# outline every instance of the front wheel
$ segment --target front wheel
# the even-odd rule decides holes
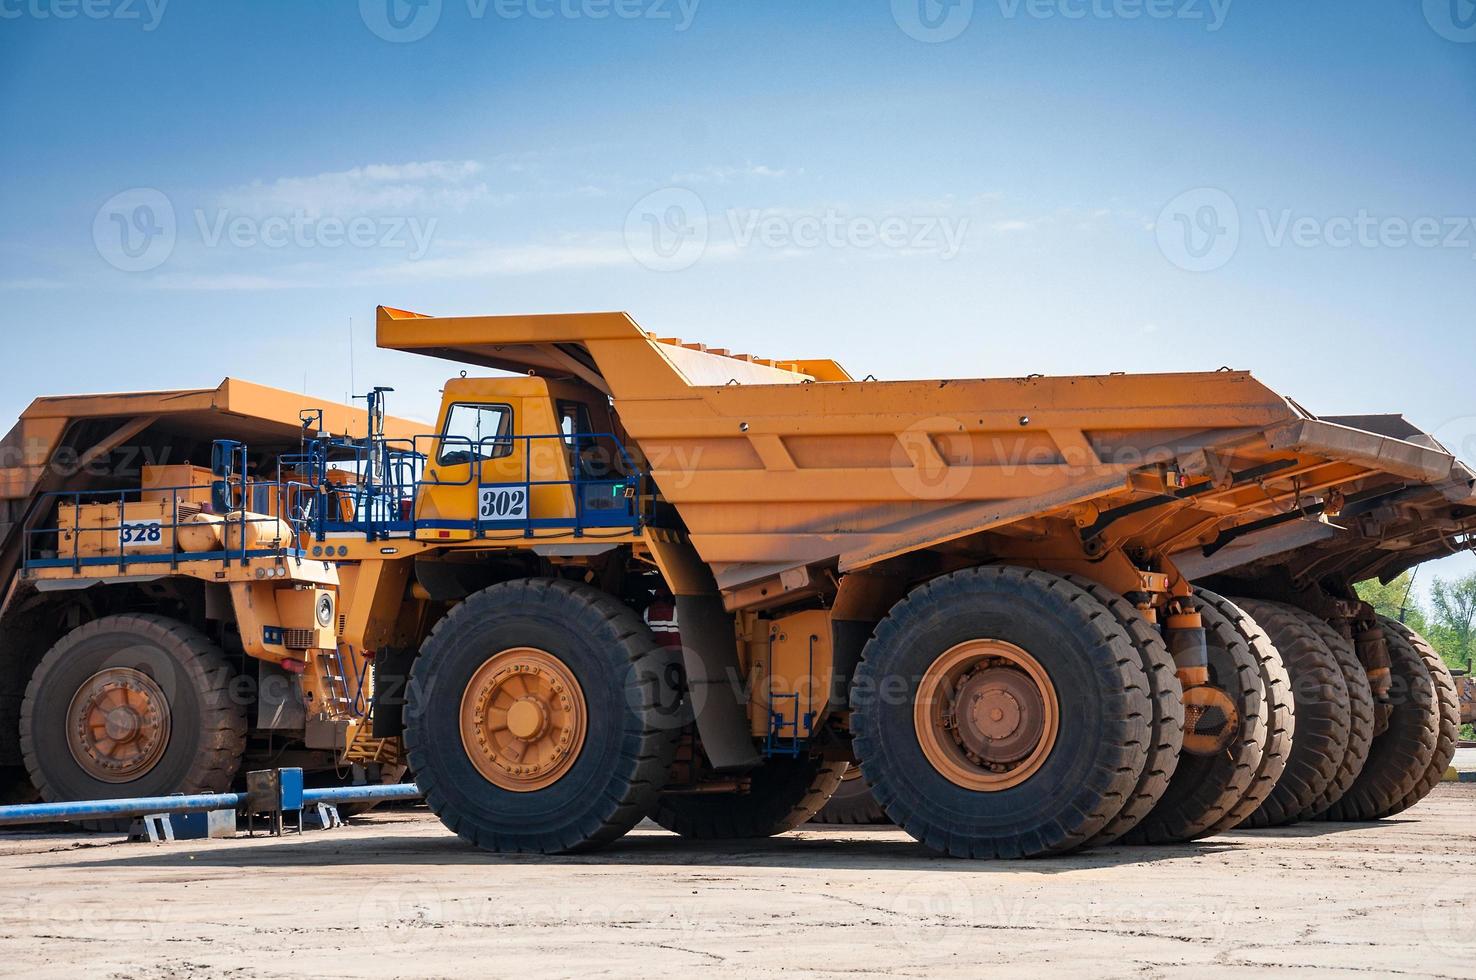
[[[221,652],[205,635],[185,624],[155,615],[119,615],[100,618],[69,633],[45,655],[30,679],[20,716],[21,749],[30,778],[42,798],[50,802],[228,792],[245,749],[246,709],[230,689],[236,675]],[[114,829],[128,822],[109,820],[83,823],[91,829]]]
[[[632,610],[594,588],[561,580],[529,579],[499,584],[469,597],[438,624],[412,668],[404,736],[410,765],[428,805],[452,831],[484,849],[502,852],[562,853],[594,848],[620,838],[650,811],[667,779],[681,727],[678,715],[680,674],[674,651],[661,646]]]

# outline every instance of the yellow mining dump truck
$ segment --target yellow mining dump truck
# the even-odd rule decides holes
[[[1271,601],[1311,604],[1305,594],[1279,594],[1257,611],[1190,584],[1179,556],[1223,554],[1287,518],[1323,524],[1395,493],[1449,482],[1457,464],[1442,448],[1313,418],[1243,373],[895,382],[855,381],[832,360],[770,360],[649,335],[624,314],[433,318],[382,308],[379,345],[514,374],[451,379],[433,430],[404,436],[387,430],[379,390],[365,438],[310,437],[279,466],[306,490],[289,547],[236,562],[237,570],[322,567],[338,580],[311,583],[337,610],[336,651],[373,665],[370,738],[389,746],[398,738],[430,806],[465,839],[498,851],[570,851],[613,841],[646,816],[687,837],[742,838],[782,833],[816,813],[856,763],[889,816],[931,848],[969,857],[1044,855],[1112,841],[1185,841],[1247,822],[1277,823],[1344,805],[1372,817],[1398,808],[1438,761],[1420,735],[1442,718],[1430,667],[1322,581],[1294,651],[1270,640]],[[279,645],[279,622],[235,613],[246,654],[314,677],[336,655],[323,637],[298,650]],[[22,575],[84,593],[124,573],[33,556]],[[1354,710],[1367,714],[1366,743],[1353,745]],[[58,516],[39,536],[81,532]],[[1301,764],[1315,755],[1320,780],[1307,786]]]
[[[332,405],[312,406],[301,396],[232,380],[215,389],[37,399],[0,445],[0,580],[6,586],[0,624],[0,798],[7,802],[89,799],[226,791],[245,758],[259,764],[296,764],[335,780],[358,763],[376,776],[399,778],[398,748],[374,744],[363,722],[372,690],[363,659],[337,644],[339,567],[328,561],[292,561],[308,488],[289,458],[326,431],[368,433],[367,411]],[[383,423],[396,435],[412,431],[410,424],[391,419]]]

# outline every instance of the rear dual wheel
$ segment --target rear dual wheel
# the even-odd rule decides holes
[[[1244,826],[1259,828],[1292,824],[1319,799],[1332,784],[1348,752],[1351,718],[1348,684],[1334,652],[1298,610],[1278,603],[1249,599],[1236,602],[1255,619],[1277,649],[1286,668],[1295,704],[1295,727],[1285,769],[1269,795],[1246,820]]]
[[[661,797],[650,816],[659,826],[685,837],[707,840],[760,839],[790,831],[813,818],[840,787],[848,764],[801,756],[796,758],[771,758],[747,776],[742,787],[730,793],[667,793]]]
[[[1252,646],[1260,632],[1247,623],[1245,613],[1212,593],[1198,591],[1190,604],[1201,616],[1206,635],[1211,685],[1229,695],[1238,715],[1238,727],[1224,748],[1210,755],[1184,754],[1156,806],[1123,840],[1135,844],[1186,842],[1211,835],[1240,821],[1236,814],[1253,801],[1252,810],[1264,800],[1267,746],[1280,751],[1281,739],[1272,740],[1274,708],[1268,698],[1266,677],[1275,673],[1263,660],[1275,652]]]
[[[1386,704],[1389,718],[1386,729],[1373,738],[1365,764],[1346,792],[1327,809],[1326,818],[1341,821],[1372,821],[1404,808],[1406,799],[1417,791],[1438,757],[1442,726],[1441,709],[1429,667],[1411,639],[1410,631],[1392,628],[1385,621],[1385,636],[1391,668],[1391,686]]]
[[[1053,574],[1014,567],[985,567],[952,573],[918,587],[890,611],[866,646],[853,688],[851,724],[857,756],[879,804],[896,824],[933,849],[961,857],[1015,858],[1066,852],[1086,844],[1104,830],[1138,788],[1149,755],[1153,710],[1142,657],[1116,616],[1084,590]]]
[[[814,823],[864,825],[888,823],[885,812],[877,802],[858,765],[848,767],[835,791],[822,809],[812,818]]]
[[[1443,778],[1454,757],[1458,745],[1460,722],[1460,701],[1454,678],[1441,656],[1422,636],[1396,620],[1386,617],[1380,617],[1386,636],[1393,635],[1409,645],[1420,658],[1430,675],[1432,690],[1431,721],[1436,732],[1435,750],[1423,773],[1406,794],[1382,815],[1389,816],[1409,808],[1427,796]]]
[[[1343,677],[1347,694],[1347,712],[1348,742],[1332,780],[1319,796],[1298,815],[1298,819],[1307,820],[1319,817],[1347,792],[1363,769],[1374,735],[1374,702],[1366,670],[1359,660],[1352,642],[1314,613],[1292,606],[1283,606],[1289,611],[1300,617],[1318,636],[1338,665]]]
[[[1147,760],[1137,783],[1118,814],[1088,843],[1093,846],[1106,845],[1126,835],[1150,813],[1166,790],[1178,765],[1184,741],[1185,711],[1182,685],[1176,673],[1176,666],[1160,631],[1141,614],[1127,599],[1095,581],[1075,575],[1064,575],[1065,579],[1085,591],[1105,607],[1124,629],[1137,651],[1148,682],[1152,715]]]

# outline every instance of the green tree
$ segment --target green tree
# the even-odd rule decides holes
[[[1406,571],[1386,585],[1374,579],[1356,585],[1357,593],[1362,600],[1371,604],[1378,614],[1402,621],[1412,629],[1423,634],[1427,632],[1428,621],[1425,613],[1412,589],[1413,572]]]
[[[1476,572],[1454,580],[1435,579],[1431,588],[1431,617],[1437,637],[1431,640],[1452,667],[1467,667],[1471,666],[1473,646],[1476,642]]]

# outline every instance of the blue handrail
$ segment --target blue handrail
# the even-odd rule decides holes
[[[225,483],[236,518],[224,516],[222,548],[211,552],[191,552],[180,549],[179,530],[190,527],[194,512],[182,517],[182,504],[200,503],[200,512],[214,512],[214,507],[198,500],[215,496],[221,484],[52,492],[41,495],[42,513],[48,513],[54,501],[57,525],[26,528],[23,569],[71,567],[79,572],[84,568],[113,565],[123,569],[136,564],[167,564],[176,569],[181,561],[240,561],[302,554],[298,546],[308,529],[306,522],[291,515],[253,514],[251,504],[265,496],[274,507],[316,492],[315,487],[296,481],[245,481]],[[291,538],[275,548],[251,548],[246,526],[280,521],[288,524]],[[119,509],[118,523],[83,524],[83,506],[114,503]],[[159,502],[163,506],[159,519],[126,520],[128,505]],[[83,556],[83,537],[91,534],[116,539],[116,545],[91,556]],[[73,535],[71,553],[64,557],[61,552],[62,534]],[[63,529],[59,518],[66,508],[72,510],[72,527]],[[231,531],[239,532],[239,543],[231,548],[229,540]],[[167,531],[169,547],[164,549]]]
[[[593,528],[640,528],[645,521],[640,506],[647,479],[616,435],[602,433],[582,434],[557,433],[542,435],[500,435],[483,439],[427,434],[405,439],[376,439],[372,445],[344,440],[319,440],[308,446],[308,452],[282,461],[307,470],[304,475],[318,484],[317,505],[311,521],[312,534],[319,546],[330,535],[363,534],[370,541],[396,536],[415,536],[422,531],[467,531],[477,538],[492,530],[518,530],[531,537],[540,528],[570,530],[576,537]],[[505,509],[479,506],[489,499],[499,502],[494,494],[479,501],[478,512],[467,519],[429,519],[420,517],[422,493],[440,487],[474,487],[484,491],[521,490],[521,496]],[[571,516],[532,517],[533,491],[549,487],[569,488],[574,503]],[[571,479],[534,479],[534,464],[562,458],[571,469]],[[360,474],[377,471],[377,478],[356,483],[333,483],[328,475],[334,463]],[[611,474],[591,473],[584,446],[613,449],[610,460],[596,460],[594,466],[608,466]],[[448,447],[464,447],[465,461],[428,467],[433,454],[444,461]],[[621,506],[595,508],[591,502],[602,487]],[[520,473],[495,473],[501,460],[521,459]],[[556,442],[561,456],[535,458],[537,447]],[[466,476],[458,480],[443,479],[441,469],[466,466]],[[340,514],[345,503],[352,515]]]

